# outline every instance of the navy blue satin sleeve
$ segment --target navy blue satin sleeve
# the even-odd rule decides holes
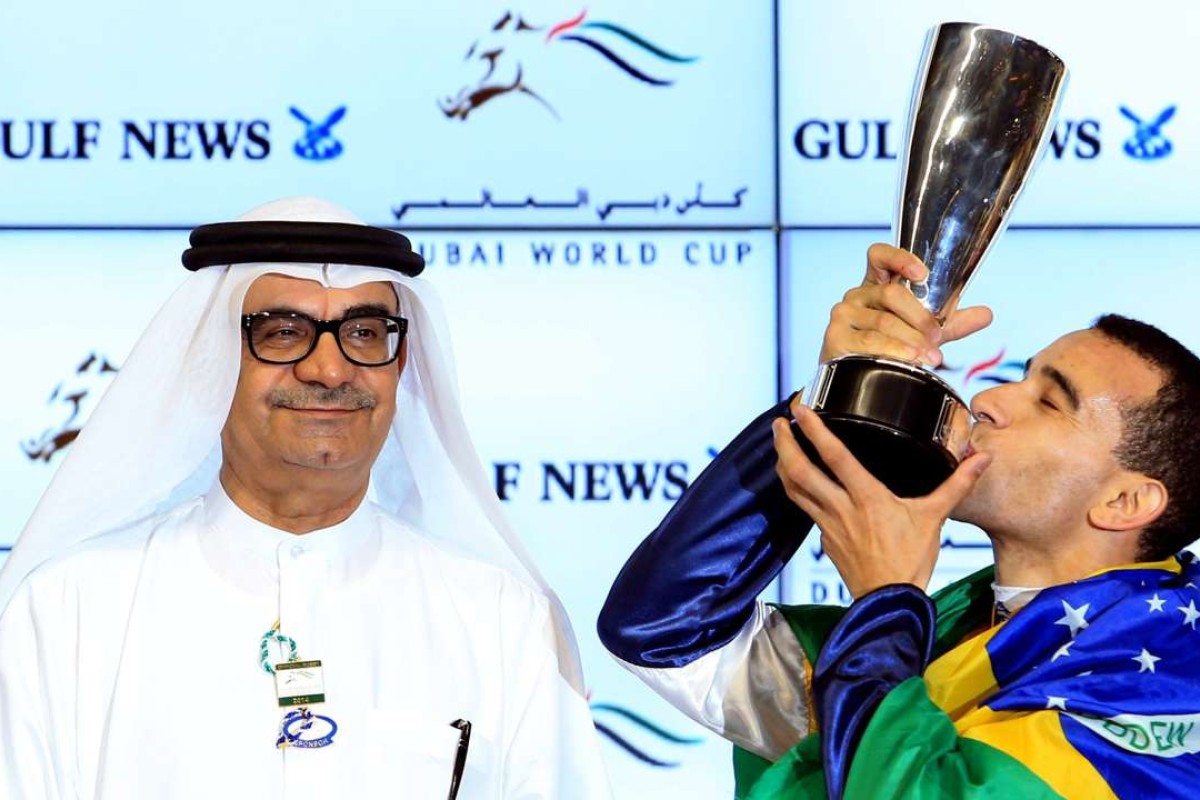
[[[885,586],[856,600],[834,629],[821,650],[813,675],[813,693],[821,730],[822,757],[829,799],[839,800],[842,796],[857,747],[876,709],[890,690],[905,680],[922,674],[932,655],[936,615],[933,601],[917,587],[905,584]]]
[[[813,522],[788,499],[774,469],[777,461],[770,422],[779,417],[790,418],[787,400],[766,411],[742,431],[693,482],[658,526],[635,551],[617,577],[599,617],[598,630],[601,641],[614,655],[631,664],[660,668],[682,666],[728,643],[752,615],[757,596],[775,577],[809,532]]]

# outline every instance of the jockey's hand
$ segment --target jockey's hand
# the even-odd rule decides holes
[[[861,285],[847,292],[843,299],[833,307],[822,345],[820,360],[824,361],[850,353],[877,355],[936,366],[942,364],[940,345],[966,336],[987,326],[992,320],[992,311],[984,306],[956,309],[941,327],[934,316],[920,303],[909,289],[899,283],[902,278],[915,282],[923,281],[928,273],[926,267],[910,252],[885,244],[874,244],[868,249],[866,274]]]
[[[803,433],[838,480],[832,480],[805,455],[784,418],[773,421],[774,443],[779,460],[776,468],[789,498],[816,523],[821,532],[821,544],[855,599],[888,584],[909,583],[926,590],[940,551],[940,532],[950,512],[968,494],[992,459],[989,454],[975,453],[963,461],[945,482],[924,498],[899,498],[873,477],[814,413],[796,398],[790,407]]]

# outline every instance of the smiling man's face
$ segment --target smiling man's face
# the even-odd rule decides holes
[[[230,411],[222,433],[223,458],[235,471],[272,469],[361,470],[364,481],[385,440],[394,415],[397,384],[405,362],[405,347],[396,361],[377,367],[357,366],[346,359],[333,335],[321,335],[309,356],[294,364],[267,364],[253,357],[243,335],[239,378]],[[390,282],[366,283],[349,289],[329,289],[314,281],[270,274],[255,280],[243,300],[243,313],[292,311],[316,319],[336,319],[368,313],[397,315],[399,302]]]

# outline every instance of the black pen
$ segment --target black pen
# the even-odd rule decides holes
[[[471,724],[468,720],[459,719],[449,724],[453,727],[457,728],[460,732],[448,796],[448,800],[456,800],[462,776],[465,768],[467,753],[470,740]]]

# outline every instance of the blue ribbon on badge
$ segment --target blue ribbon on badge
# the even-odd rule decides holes
[[[306,708],[287,712],[282,721],[280,734],[276,742],[276,748],[294,747],[303,748],[319,748],[333,744],[333,738],[338,730],[338,725],[333,719],[327,716],[314,714]],[[330,729],[323,735],[316,738],[301,738],[305,731],[310,731],[317,720],[322,721]]]

